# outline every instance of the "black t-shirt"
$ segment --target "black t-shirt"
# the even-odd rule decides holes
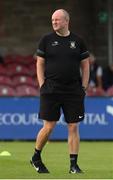
[[[76,82],[80,82],[80,62],[84,59],[88,57],[89,57],[89,53],[82,39],[76,35],[72,33],[70,33],[70,35],[65,37],[63,36],[59,36],[54,32],[44,36],[41,40],[39,44],[39,46],[37,50],[37,56],[43,57],[45,60],[45,79],[54,83],[54,84],[58,84],[61,86],[68,84],[72,84]]]

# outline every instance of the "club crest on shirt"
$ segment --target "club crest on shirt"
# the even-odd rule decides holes
[[[52,41],[52,46],[56,46],[59,45],[58,41],[54,41],[53,43]]]
[[[75,49],[76,47],[75,41],[70,41],[70,47],[71,49]]]

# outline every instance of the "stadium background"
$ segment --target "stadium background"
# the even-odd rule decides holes
[[[0,179],[8,178],[12,179],[19,178],[23,179],[36,178],[44,179],[47,178],[51,179],[52,178],[74,179],[79,178],[87,179],[98,178],[102,179],[104,178],[109,179],[113,178],[113,141],[113,97],[99,96],[95,96],[91,97],[87,96],[85,101],[86,105],[86,115],[83,123],[80,124],[81,145],[79,161],[86,173],[80,176],[75,176],[67,174],[68,170],[68,154],[66,150],[67,146],[67,142],[57,142],[49,141],[45,147],[46,151],[43,152],[44,158],[52,173],[48,176],[40,175],[37,176],[34,171],[30,166],[28,161],[33,152],[35,142],[30,140],[35,140],[37,131],[41,128],[42,122],[38,119],[39,97],[39,90],[37,81],[34,55],[37,47],[38,42],[42,35],[52,30],[50,21],[52,12],[56,9],[61,8],[68,10],[71,16],[71,30],[81,35],[85,40],[90,51],[94,53],[99,64],[104,67],[113,62],[113,55],[112,51],[113,37],[112,27],[113,23],[113,0],[0,0],[0,69]],[[67,140],[67,131],[63,116],[63,114],[59,121],[49,140]],[[8,157],[1,154],[7,151],[11,154]]]
[[[21,0],[17,1],[13,0],[0,0],[0,54],[3,61],[0,65],[0,133],[0,139],[16,139],[35,139],[37,131],[42,126],[37,114],[39,106],[39,89],[36,75],[35,54],[39,39],[46,33],[52,30],[51,27],[51,15],[54,10],[59,8],[63,8],[69,11],[71,18],[70,29],[84,38],[89,50],[95,54],[98,63],[103,67],[113,62],[112,44],[113,40],[112,34],[113,14],[112,6],[113,8],[113,0],[77,0],[73,1],[65,0],[48,0],[44,1],[38,0]],[[102,140],[109,140],[113,139],[113,102],[112,97],[106,97],[101,94],[101,98],[96,97],[96,93],[94,97],[90,97],[86,96],[86,114],[84,122],[80,126],[81,139],[85,140],[93,140],[97,139]],[[58,139],[62,140],[67,138],[67,134],[63,116],[61,116],[60,121],[58,125],[53,133],[51,138],[54,140]],[[63,134],[57,132],[62,132],[62,126],[64,126]],[[95,102],[97,105],[95,108]],[[7,135],[5,132],[7,129]]]
[[[83,36],[87,44],[89,49],[95,54],[100,64],[104,65],[108,64],[108,37],[110,34],[110,38],[112,38],[112,31],[108,36],[109,27],[109,23],[108,23],[110,16],[110,12],[112,14],[111,9],[113,6],[113,0],[91,0],[93,1],[88,0],[82,1],[84,0],[71,0],[73,1],[65,0],[45,0],[47,1],[41,0],[22,0],[18,1],[12,0],[1,0],[0,3],[0,51],[3,55],[10,54],[17,54],[24,55],[33,54],[36,49],[36,45],[40,37],[45,33],[51,31],[51,24],[50,20],[51,18],[51,14],[55,9],[60,8],[64,8],[69,11],[71,18],[71,29],[75,32]]]

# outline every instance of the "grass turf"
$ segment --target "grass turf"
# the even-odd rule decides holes
[[[68,147],[66,142],[48,142],[45,147],[42,153],[43,159],[44,162],[50,171],[50,174],[38,174],[30,164],[29,161],[32,155],[34,150],[35,142],[21,142],[15,141],[13,142],[0,142],[0,153],[5,150],[10,152],[12,156],[0,156],[0,179],[112,179],[113,177],[113,142],[81,142],[80,145],[80,150],[78,162],[80,166],[84,171],[86,173],[82,174],[69,174],[69,162]]]

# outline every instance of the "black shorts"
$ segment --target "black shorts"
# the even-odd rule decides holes
[[[40,97],[40,103],[39,118],[44,120],[51,121],[58,121],[60,117],[61,113],[62,112],[63,112],[65,119],[66,122],[69,123],[73,123],[82,121],[84,118],[84,97],[85,93],[82,89],[81,92],[78,94],[45,94],[41,94]]]

